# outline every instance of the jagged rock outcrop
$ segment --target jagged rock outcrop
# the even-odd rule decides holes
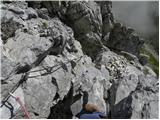
[[[144,71],[146,68],[139,64],[138,65],[138,66],[134,64],[129,64],[131,63],[127,62],[127,59],[122,56],[120,56],[110,51],[109,52],[105,52],[98,55],[96,62],[98,66],[106,65],[105,66],[109,71],[111,78],[110,80],[112,84],[111,88],[109,90],[109,98],[110,110],[111,110],[110,114],[111,118],[139,118],[152,118],[150,117],[154,114],[157,109],[159,108],[154,106],[158,103],[158,85],[155,85],[158,81],[157,77],[153,74],[149,72],[146,74]],[[146,106],[147,104],[147,107],[151,107],[150,108],[149,112]],[[147,113],[150,113],[147,117],[146,114]]]
[[[2,16],[1,18],[2,24],[1,33],[3,44],[1,49],[2,53],[1,60],[2,65],[1,86],[1,93],[3,102],[1,108],[1,118],[26,118],[19,104],[11,97],[5,99],[10,91],[12,91],[14,95],[19,97],[25,105],[31,118],[73,118],[79,113],[82,108],[83,100],[83,95],[82,91],[86,91],[88,94],[88,102],[97,105],[101,111],[106,113],[109,118],[158,118],[158,92],[158,80],[157,76],[152,69],[145,65],[147,60],[147,56],[138,53],[143,43],[136,34],[130,33],[132,29],[126,29],[122,27],[117,28],[114,19],[111,9],[111,2],[105,1],[101,2],[67,1],[57,2],[59,1],[37,1],[15,2],[2,2],[1,7]],[[126,30],[126,34],[121,35],[123,30]],[[106,44],[109,48],[105,47]]]
[[[101,34],[104,34],[104,38],[110,30],[112,26],[114,19],[110,10],[110,3],[106,2],[106,4],[102,4],[97,2],[84,2],[86,1],[78,2],[77,1],[71,2],[67,2],[63,1],[63,2],[47,2],[42,3],[46,6],[47,6],[48,10],[52,16],[57,16],[68,25],[71,26],[74,31],[75,36],[77,40],[79,40],[82,45],[83,52],[88,55],[92,58],[96,58],[95,57],[99,50],[100,51],[102,47],[102,43],[101,39],[103,35]]]
[[[110,1],[101,1],[99,2],[97,1],[98,4],[100,4],[102,19],[102,24],[103,22],[102,27],[102,41],[103,43],[108,39],[108,35],[109,33],[113,27],[115,21],[114,18],[113,14],[111,8],[112,10],[112,2]]]
[[[136,34],[134,31],[134,29],[130,28],[125,27],[127,26],[123,26],[119,23],[116,23],[113,28],[111,32],[110,33],[109,38],[106,44],[110,47],[114,49],[117,49],[121,51],[125,51],[135,55],[138,56],[140,52],[140,49],[144,43],[144,40],[142,39],[137,35]]]

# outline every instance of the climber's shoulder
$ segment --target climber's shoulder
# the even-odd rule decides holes
[[[101,119],[105,117],[105,114],[101,112],[95,112],[88,114],[89,113],[83,114],[79,117],[81,118],[79,119]]]

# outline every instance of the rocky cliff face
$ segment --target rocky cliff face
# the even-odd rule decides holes
[[[20,97],[27,109],[31,118],[73,118],[81,111],[83,100],[83,95],[81,91],[86,91],[88,94],[88,103],[92,103],[98,106],[102,112],[105,112],[109,118],[158,118],[158,105],[159,101],[158,97],[159,89],[158,78],[151,68],[145,65],[147,61],[145,55],[140,55],[140,49],[143,45],[144,41],[136,35],[134,30],[115,22],[112,12],[112,3],[108,1],[98,2],[79,2],[61,1],[63,2],[49,1],[45,2],[5,2],[1,3],[1,36],[2,40],[1,55],[1,93],[2,97],[1,116],[3,118],[26,118],[18,103],[11,97],[6,98],[11,90],[15,96]]]

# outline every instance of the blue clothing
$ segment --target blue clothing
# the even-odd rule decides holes
[[[105,114],[101,112],[94,112],[92,113],[86,113],[81,115],[80,118],[81,119],[102,119],[103,117],[104,115],[105,117]]]

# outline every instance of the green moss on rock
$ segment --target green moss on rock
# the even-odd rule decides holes
[[[159,62],[154,56],[154,55],[145,48],[144,47],[141,49],[141,53],[145,54],[149,56],[149,64],[148,62],[149,65],[158,76],[159,74]]]

